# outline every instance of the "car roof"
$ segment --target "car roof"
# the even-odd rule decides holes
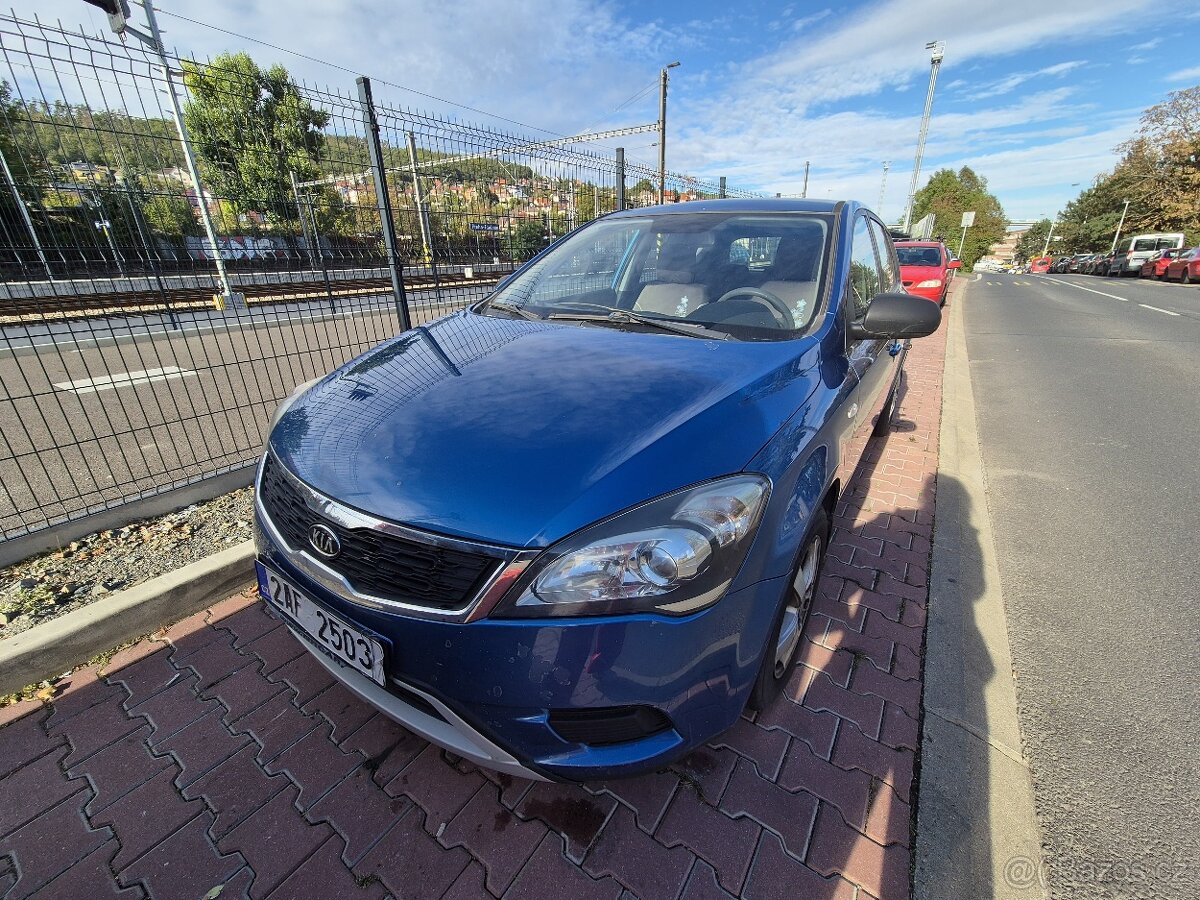
[[[705,213],[718,212],[725,213],[738,212],[753,213],[772,212],[836,213],[845,205],[857,207],[862,205],[854,201],[836,200],[813,200],[793,198],[739,198],[692,201],[684,203],[673,203],[628,209],[612,213],[608,217],[624,217],[648,215]]]
[[[932,247],[945,247],[944,242],[938,241],[926,241],[906,240],[904,241],[898,241],[894,242],[896,246]]]

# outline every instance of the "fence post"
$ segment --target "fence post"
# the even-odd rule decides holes
[[[54,276],[22,196],[19,191],[4,154],[0,150],[0,166],[2,166],[4,175],[17,207],[25,224],[33,246],[45,270],[50,281],[54,281]]]
[[[625,165],[624,148],[618,147],[615,152],[616,156],[616,210],[620,211],[625,209]]]
[[[718,199],[727,199],[727,181],[726,176],[720,176],[719,181],[719,188]]]
[[[365,134],[369,152],[376,190],[377,203],[381,219],[382,236],[387,255],[398,317],[402,330],[410,330],[411,325],[401,263],[397,250],[396,234],[390,199],[387,188],[383,155],[379,135],[379,128],[373,104],[370,81],[368,77],[357,77],[357,83],[360,103],[362,107]]]

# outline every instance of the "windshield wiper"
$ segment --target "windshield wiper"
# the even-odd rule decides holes
[[[490,301],[486,304],[488,309],[496,309],[516,316],[525,319],[535,321],[541,321],[543,317],[534,312],[514,304],[503,301]]]
[[[698,323],[688,324],[645,316],[629,310],[611,308],[596,304],[577,304],[582,308],[586,306],[596,309],[595,313],[584,312],[576,313],[552,313],[546,317],[551,320],[623,323],[635,323],[656,328],[663,331],[694,337],[701,337],[722,340],[730,340],[730,334],[709,329]],[[606,315],[598,311],[607,311]]]

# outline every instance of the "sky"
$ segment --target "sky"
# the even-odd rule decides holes
[[[1135,0],[1008,0],[1003,4],[950,0],[889,0],[791,3],[719,0],[404,0],[157,0],[167,44],[200,59],[229,50],[247,50],[262,64],[281,61],[298,80],[351,90],[355,72],[387,82],[374,92],[392,102],[534,134],[568,135],[657,121],[659,69],[672,61],[668,114],[668,168],[770,194],[800,195],[806,161],[811,162],[808,197],[859,198],[891,222],[904,214],[931,67],[927,41],[946,43],[919,183],[939,168],[969,165],[985,178],[1013,221],[1050,217],[1118,160],[1117,146],[1134,133],[1140,113],[1173,91],[1200,84],[1195,41],[1200,29],[1200,8]],[[15,0],[15,14],[105,31],[106,17],[82,0]],[[623,145],[632,158],[655,161],[654,134],[638,134],[600,145]],[[297,52],[300,56],[262,46],[248,37]]]

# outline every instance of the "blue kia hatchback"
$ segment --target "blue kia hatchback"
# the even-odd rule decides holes
[[[276,415],[255,485],[259,588],[290,628],[347,687],[411,730],[481,765],[529,778],[581,780],[635,774],[660,767],[730,727],[746,707],[772,703],[790,673],[818,579],[835,504],[873,433],[885,429],[893,411],[906,340],[938,328],[938,306],[903,292],[888,230],[870,211],[853,202],[729,199],[623,211],[590,223],[540,253],[475,306],[399,335],[290,397]]]

